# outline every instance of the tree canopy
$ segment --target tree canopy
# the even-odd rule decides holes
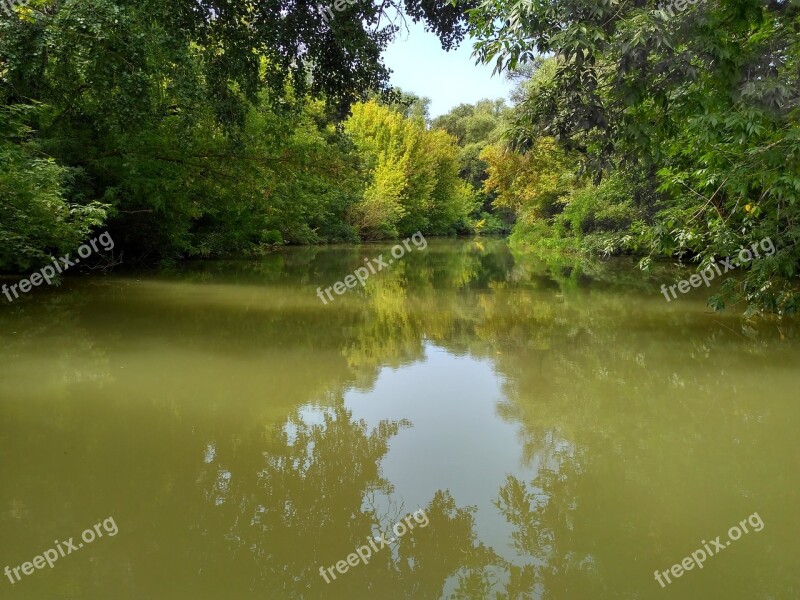
[[[187,257],[258,253],[276,244],[354,241],[400,235],[505,232],[515,223],[511,241],[527,249],[546,246],[577,252],[639,254],[646,269],[656,257],[695,261],[700,269],[768,237],[777,253],[747,267],[745,278],[727,283],[711,303],[717,309],[743,299],[752,307],[792,313],[798,308],[800,157],[799,6],[785,0],[683,1],[662,7],[653,0],[569,0],[559,3],[512,0],[342,2],[330,12],[314,1],[293,2],[72,0],[33,0],[0,17],[0,270],[25,270],[73,248],[92,230],[107,226],[132,259],[150,263]],[[381,54],[406,18],[424,22],[449,50],[472,34],[477,57],[517,81],[510,108],[497,99],[461,105],[431,121],[428,99],[390,87]]]
[[[521,0],[484,0],[471,15],[479,57],[501,71],[533,63],[534,75],[515,112],[508,143],[524,153],[538,147],[542,138],[553,137],[565,151],[573,153],[596,184],[608,172],[628,168],[644,168],[646,185],[657,185],[660,195],[648,195],[657,214],[653,219],[636,220],[627,233],[607,245],[652,255],[688,257],[706,267],[717,257],[726,257],[769,236],[779,249],[776,255],[753,266],[739,286],[728,286],[712,303],[718,308],[735,299],[782,312],[798,309],[797,288],[787,281],[796,277],[800,266],[798,217],[800,189],[800,87],[798,83],[800,6],[786,1],[680,2],[668,11],[654,2],[569,0],[556,3],[533,3]]]
[[[462,8],[417,2],[376,4],[358,0],[326,20],[318,3],[273,1],[248,3],[226,0],[183,2],[107,0],[72,1],[34,0],[0,17],[0,270],[25,269],[55,253],[76,247],[89,229],[107,225],[132,260],[152,261],[253,252],[272,244],[357,241],[370,194],[382,193],[380,171],[376,181],[367,150],[352,145],[358,128],[345,135],[340,124],[354,102],[376,97],[398,110],[407,97],[388,87],[388,75],[380,54],[398,30],[398,18],[422,19],[439,34],[444,48],[456,44],[465,34]],[[451,232],[465,228],[469,193],[456,180],[449,138],[428,134],[415,121],[426,116],[423,98],[417,112],[385,112],[389,121],[407,133],[403,139],[418,150],[411,170],[391,176],[407,189],[400,230],[430,225],[428,232]],[[368,236],[396,233],[396,219],[387,217]],[[435,207],[429,216],[414,213]]]

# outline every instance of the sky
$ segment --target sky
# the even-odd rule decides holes
[[[431,98],[430,115],[434,119],[462,103],[472,103],[485,98],[507,98],[512,86],[503,76],[491,76],[492,66],[475,66],[475,59],[471,57],[473,42],[466,38],[458,49],[448,52],[443,51],[436,35],[425,31],[422,24],[414,24],[409,21],[409,34],[403,28],[384,54],[385,63],[392,71],[391,84],[420,96]]]

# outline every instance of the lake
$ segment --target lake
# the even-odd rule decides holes
[[[0,570],[0,599],[353,599],[384,598],[689,599],[794,599],[800,597],[800,450],[798,446],[800,335],[797,320],[743,320],[740,309],[715,314],[705,306],[705,287],[667,303],[658,287],[684,277],[686,272],[666,264],[645,275],[632,260],[544,260],[512,252],[502,240],[429,240],[324,305],[317,294],[381,255],[389,257],[392,244],[281,249],[260,259],[190,263],[159,272],[69,278],[59,289],[36,289],[23,300],[0,307]],[[20,567],[51,549],[51,566]]]

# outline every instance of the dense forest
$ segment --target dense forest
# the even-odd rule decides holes
[[[695,264],[698,271],[769,238],[776,252],[743,265],[709,302],[717,309],[739,302],[750,311],[796,312],[800,306],[797,282],[800,232],[800,5],[784,0],[704,0],[663,5],[653,0],[569,0],[557,3],[498,0],[439,2],[354,0],[330,17],[314,2],[210,0],[30,0],[0,14],[0,272],[26,273],[79,246],[89,235],[108,230],[127,264],[162,265],[186,258],[258,255],[280,245],[367,241],[423,233],[431,236],[509,234],[515,251],[638,256],[645,271],[660,257]],[[426,99],[392,87],[380,56],[406,19],[425,22],[447,50],[473,37],[476,57],[517,82],[510,102],[488,99],[431,120]]]

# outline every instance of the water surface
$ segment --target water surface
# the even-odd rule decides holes
[[[415,249],[358,287],[324,306],[315,294],[392,246],[285,249],[260,259],[189,264],[171,272],[71,279],[55,290],[36,289],[27,300],[0,308],[0,568],[18,566],[110,516],[119,529],[15,583],[0,574],[0,598],[47,599],[525,598],[548,599],[794,599],[800,597],[798,399],[798,324],[770,319],[758,323],[709,312],[701,289],[668,304],[657,288],[677,277],[668,267],[646,277],[629,261],[544,263],[511,253],[502,241],[430,241],[426,250]],[[319,574],[418,508],[429,520],[329,584]],[[755,512],[764,524],[662,589],[653,572],[664,571]]]

